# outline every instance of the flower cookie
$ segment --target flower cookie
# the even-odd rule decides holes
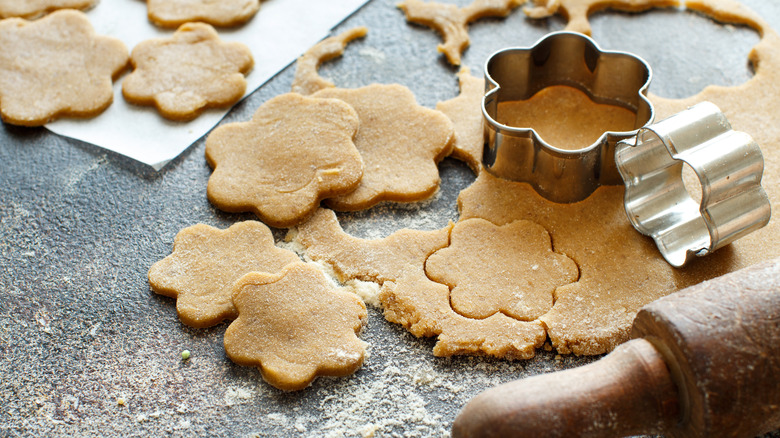
[[[252,18],[258,10],[260,5],[260,0],[147,0],[148,19],[155,24],[162,27],[175,28],[185,23],[199,21],[222,27],[236,26],[244,23]]]
[[[59,9],[88,9],[96,4],[98,0],[0,0],[0,19],[12,17],[18,17],[31,19]]]

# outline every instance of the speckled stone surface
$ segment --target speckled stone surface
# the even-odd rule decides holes
[[[365,366],[350,378],[318,379],[308,390],[285,394],[264,383],[256,369],[237,366],[226,358],[222,342],[225,324],[209,329],[191,329],[178,322],[174,300],[152,294],[145,277],[151,264],[171,253],[174,235],[184,227],[201,222],[223,228],[251,216],[222,213],[206,200],[206,183],[211,172],[204,158],[204,140],[199,141],[160,172],[98,148],[39,130],[0,125],[0,436],[396,436],[411,437],[446,436],[459,408],[482,389],[509,380],[586,364],[597,358],[561,357],[545,350],[525,363],[466,357],[443,359],[431,356],[432,340],[415,338],[401,328],[385,321],[377,309],[369,309],[369,324],[361,337],[371,345]],[[683,97],[696,93],[707,84],[736,85],[751,77],[746,55],[759,36],[748,29],[718,24],[695,13],[668,10],[634,15],[606,12],[592,16],[594,38],[605,48],[628,50],[645,57],[656,71],[650,90],[665,97]],[[393,0],[373,0],[335,30],[364,24],[370,28],[367,38],[349,44],[343,57],[324,65],[320,72],[341,87],[357,87],[375,82],[405,84],[427,108],[457,95],[456,71],[435,51],[440,37],[427,28],[407,24]],[[448,158],[440,165],[443,181],[440,193],[420,206],[383,205],[361,213],[339,214],[346,231],[362,237],[383,237],[400,228],[435,229],[457,219],[456,196],[475,179],[466,165]],[[487,56],[502,47],[531,44],[546,33],[564,28],[561,20],[530,21],[518,10],[505,20],[485,19],[471,26],[472,44],[462,59],[478,75]],[[222,123],[247,120],[265,100],[289,90],[294,69],[288,68],[233,109]],[[748,0],[744,2],[780,29],[780,3]],[[189,361],[181,361],[182,350],[192,352]],[[285,231],[275,230],[277,240]]]

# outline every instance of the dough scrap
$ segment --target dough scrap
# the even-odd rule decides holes
[[[221,27],[230,27],[242,24],[250,20],[259,9],[261,0],[147,0],[147,10],[149,20],[159,27],[175,28],[188,22],[202,22]]]
[[[224,340],[225,350],[230,359],[241,365],[259,367],[264,380],[278,389],[287,390],[299,390],[305,388],[318,376],[345,376],[354,373],[363,363],[366,344],[357,337],[367,318],[366,306],[353,294],[333,288],[321,270],[309,264],[299,262],[287,266],[278,275],[253,272],[242,277],[234,286],[233,301],[238,311],[238,317],[227,329]]]
[[[134,70],[122,83],[123,95],[129,102],[140,105],[154,105],[163,117],[179,121],[189,121],[200,115],[204,109],[212,107],[228,107],[238,101],[247,89],[245,76],[254,65],[251,51],[244,44],[236,42],[222,42],[212,26],[202,23],[188,23],[179,27],[171,37],[148,40],[139,44],[133,49],[130,60]]]
[[[453,123],[454,129],[453,150],[450,156],[465,162],[476,175],[481,171],[484,142],[483,119],[481,104],[485,91],[485,80],[471,75],[469,68],[464,66],[457,75],[459,80],[460,94],[454,98],[436,103],[436,109],[448,116]]]
[[[570,86],[558,85],[544,88],[527,100],[502,102],[498,104],[497,115],[498,122],[510,126],[534,129],[540,137],[550,145],[559,149],[568,150],[584,149],[594,144],[606,131],[625,132],[634,130],[637,117],[636,113],[623,107],[595,102],[584,92]]]
[[[339,99],[354,107],[360,119],[360,126],[355,140],[355,144],[365,164],[363,179],[353,192],[328,199],[325,204],[337,210],[358,210],[368,208],[382,201],[408,202],[422,200],[431,196],[439,186],[440,178],[436,164],[452,151],[453,126],[449,119],[440,112],[418,105],[414,95],[408,88],[397,84],[388,85],[374,84],[356,89],[327,88],[317,92],[311,97]]]
[[[116,38],[96,35],[85,13],[72,10],[61,10],[35,21],[29,21],[19,18],[11,18],[0,21],[0,115],[5,123],[27,126],[40,126],[59,117],[91,117],[99,114],[113,102],[112,81],[127,66],[128,52],[124,44]]]
[[[32,19],[60,9],[78,9],[83,10],[88,9],[95,5],[98,0],[0,0],[0,19],[12,17],[18,17],[28,19]]]
[[[226,319],[234,319],[238,314],[232,302],[231,287],[235,281],[248,272],[257,271],[276,273],[288,264],[301,261],[295,253],[275,247],[270,229],[258,221],[238,222],[224,231],[204,224],[195,225],[181,230],[175,238],[173,253],[153,265],[148,274],[150,286],[154,292],[177,299],[177,312],[182,322],[192,327],[203,328],[215,325]]]
[[[653,8],[670,7],[679,7],[680,0],[563,0],[532,0],[532,6],[523,7],[523,11],[528,17],[537,19],[550,17],[555,14],[559,14],[568,20],[565,30],[591,35],[591,27],[587,17],[593,13],[606,9],[612,9],[625,12],[642,12]]]
[[[231,212],[252,211],[267,224],[276,227],[289,227],[301,222],[316,209],[322,199],[349,193],[359,186],[363,172],[363,163],[353,140],[358,128],[358,116],[348,104],[336,99],[319,99],[288,93],[273,98],[261,105],[250,121],[223,125],[215,129],[206,140],[206,159],[214,169],[207,186],[208,199],[220,209]]]
[[[318,69],[321,64],[342,55],[348,43],[355,39],[364,37],[369,32],[367,28],[362,26],[347,30],[338,35],[324,39],[305,52],[302,56],[297,59],[295,76],[290,91],[304,95],[310,95],[317,91],[327,88],[335,87],[335,83],[318,75]]]
[[[452,225],[436,231],[400,230],[383,239],[368,240],[351,237],[343,231],[333,211],[320,208],[309,220],[298,227],[295,240],[305,246],[309,257],[331,265],[341,281],[355,279],[381,283],[379,298],[384,308],[384,316],[388,321],[400,324],[416,336],[438,336],[433,351],[436,356],[449,356],[457,354],[480,354],[511,358],[531,358],[546,339],[544,329],[540,321],[522,321],[497,313],[484,319],[465,318],[451,308],[449,286],[429,280],[424,269],[425,262],[431,254],[448,246]]]
[[[501,226],[497,226],[483,219],[471,219],[458,222],[451,231],[450,245],[431,255],[426,261],[425,270],[429,278],[450,288],[450,301],[454,311],[468,318],[483,319],[499,312],[522,321],[532,321],[546,313],[553,305],[555,288],[577,281],[578,271],[574,262],[564,255],[552,251],[550,237],[546,230],[533,222],[517,221]]]
[[[445,55],[449,62],[454,65],[460,65],[462,53],[470,43],[468,33],[468,24],[479,19],[487,17],[506,17],[515,8],[523,4],[526,0],[475,0],[467,6],[460,8],[452,4],[430,2],[426,3],[420,0],[405,0],[398,5],[404,12],[408,21],[431,27],[442,35],[444,42],[438,45],[437,50]]]

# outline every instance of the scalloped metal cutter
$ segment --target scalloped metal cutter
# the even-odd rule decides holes
[[[652,237],[666,260],[675,267],[681,267],[693,257],[706,255],[766,225],[770,217],[770,203],[761,185],[763,158],[758,146],[748,134],[733,131],[725,117],[714,104],[703,102],[654,125],[654,108],[645,95],[653,74],[648,64],[638,56],[626,52],[604,51],[590,38],[578,33],[562,31],[549,34],[529,48],[508,48],[494,53],[485,64],[486,92],[482,102],[486,140],[483,161],[486,170],[501,178],[530,183],[541,196],[558,203],[576,202],[586,198],[601,185],[626,185],[624,204],[630,223],[641,233]],[[498,122],[499,102],[527,100],[539,91],[552,85],[568,85],[583,91],[595,102],[620,106],[631,110],[636,116],[633,131],[603,132],[597,141],[585,148],[566,150],[550,145],[531,127],[510,126]],[[692,169],[701,187],[701,200],[692,198],[683,181],[683,167],[687,164]]]

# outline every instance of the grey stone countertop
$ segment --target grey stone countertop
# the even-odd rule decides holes
[[[208,329],[192,329],[178,322],[174,300],[153,294],[146,279],[149,266],[171,253],[174,235],[183,228],[200,222],[222,228],[254,216],[223,213],[208,203],[205,186],[211,172],[205,160],[203,138],[159,172],[91,145],[55,135],[42,128],[31,129],[0,124],[0,436],[386,436],[413,437],[446,436],[460,407],[482,390],[506,381],[591,363],[592,357],[560,356],[542,349],[532,361],[509,361],[478,357],[435,358],[432,354],[433,339],[417,339],[399,326],[386,322],[379,309],[369,308],[369,322],[361,338],[370,344],[370,356],[358,373],[346,378],[320,378],[308,389],[288,394],[266,384],[256,369],[236,366],[225,355],[222,339],[227,323]],[[669,98],[693,95],[708,84],[737,85],[751,77],[747,54],[760,37],[751,29],[720,24],[694,13],[673,9],[631,14],[606,11],[592,16],[593,36],[603,48],[635,52],[649,61],[656,73],[650,91]],[[372,0],[334,31],[361,25],[369,27],[368,36],[349,45],[344,56],[322,65],[321,74],[350,89],[372,83],[400,83],[409,87],[424,107],[458,95],[456,72],[436,51],[440,36],[426,27],[408,24],[393,0]],[[456,196],[475,179],[471,171],[462,163],[448,158],[441,162],[442,190],[421,208],[388,204],[362,212],[339,215],[345,230],[360,237],[383,237],[400,228],[437,229],[458,218]],[[564,28],[561,18],[533,21],[517,9],[507,19],[484,19],[471,25],[471,43],[462,60],[478,76],[487,57],[498,48],[531,44],[546,33]],[[247,120],[263,102],[290,89],[294,68],[290,66],[234,108],[222,123]],[[780,3],[761,0],[743,1],[780,30]],[[191,350],[191,359],[182,362],[181,351]],[[278,240],[285,230],[274,230]]]

